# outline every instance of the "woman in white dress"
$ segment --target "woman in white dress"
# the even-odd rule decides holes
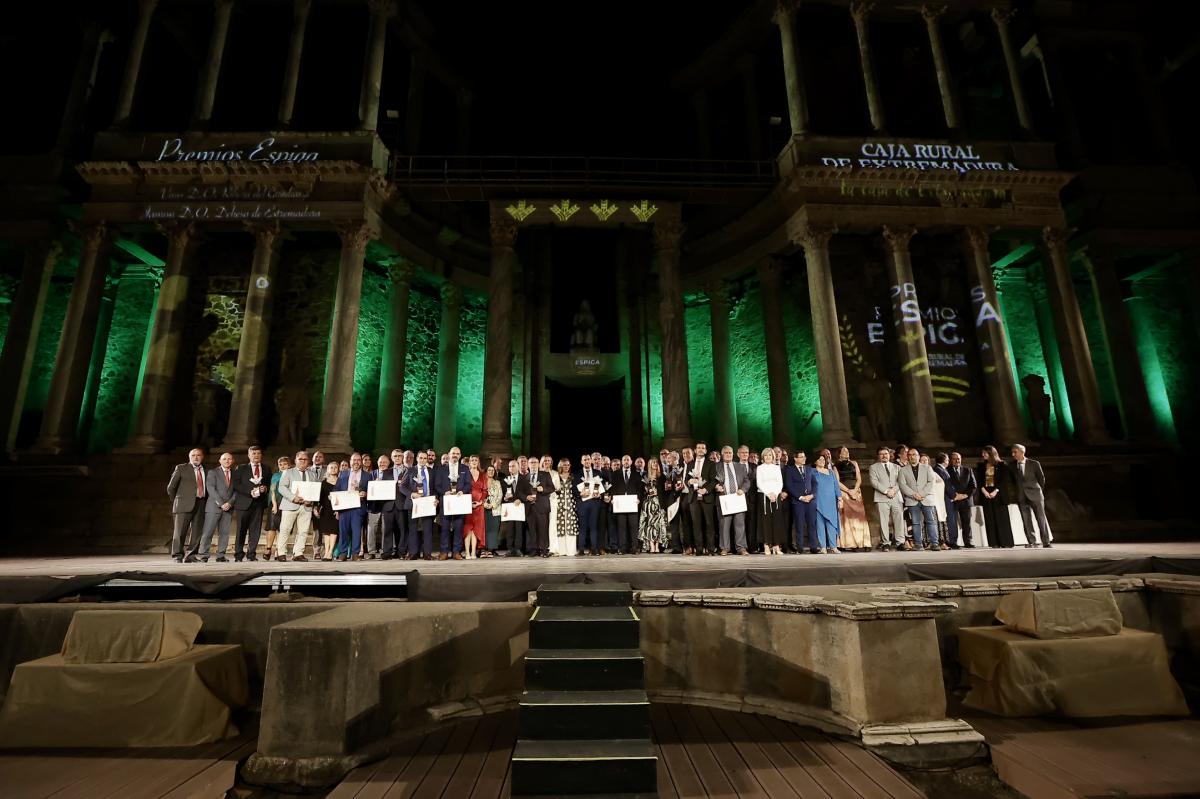
[[[571,558],[577,554],[578,512],[579,495],[572,478],[571,465],[569,459],[561,459],[557,465],[557,470],[554,474],[556,489],[555,494],[556,502],[553,523],[555,527],[556,538],[551,541],[552,551]]]
[[[550,496],[549,532],[550,556],[561,555],[560,545],[557,527],[558,507],[558,492],[561,487],[561,478],[553,468],[553,462],[550,456],[544,456],[539,463],[539,469],[550,474],[554,489]]]
[[[935,548],[945,550],[949,548],[946,543],[947,537],[947,510],[945,502],[945,481],[932,467],[932,463],[928,455],[924,454],[920,456],[920,463],[930,466],[930,471],[933,476],[935,509],[938,526],[938,543]]]

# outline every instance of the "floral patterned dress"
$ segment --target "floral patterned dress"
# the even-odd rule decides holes
[[[657,542],[660,548],[668,545],[669,541],[666,513],[660,494],[663,481],[659,479],[653,481],[647,480],[646,496],[641,508],[639,523],[638,537],[644,551],[650,551],[651,542]]]

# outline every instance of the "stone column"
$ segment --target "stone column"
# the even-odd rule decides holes
[[[808,126],[808,109],[799,56],[796,47],[792,10],[789,5],[781,4],[776,10],[773,18],[780,31],[785,82],[789,111],[789,119],[792,135],[806,135]]]
[[[215,0],[215,13],[208,51],[200,83],[198,88],[193,116],[193,123],[205,127],[211,118],[231,13],[233,6],[233,0]]]
[[[278,118],[278,125],[282,130],[289,127],[292,119],[304,44],[307,20],[312,0],[294,0],[292,29]]]
[[[892,302],[892,314],[896,347],[900,363],[901,385],[911,438],[917,445],[925,447],[943,446],[947,444],[939,429],[933,393],[923,325],[908,247],[912,237],[916,232],[916,228],[885,226],[882,233],[890,251],[887,266]]]
[[[96,324],[96,330],[91,348],[81,407],[78,411],[75,436],[77,452],[84,453],[88,451],[101,382],[113,317],[125,270],[125,266],[114,263],[105,279],[101,294]]]
[[[1079,254],[1087,269],[1093,285],[1104,338],[1117,387],[1117,394],[1125,435],[1128,440],[1143,443],[1155,443],[1158,433],[1138,349],[1137,341],[1125,302],[1125,293],[1117,276],[1112,259],[1107,252],[1096,247],[1090,247]]]
[[[1002,449],[1027,437],[1016,389],[1013,366],[1004,321],[1002,317],[988,249],[989,232],[981,227],[965,228],[965,237],[968,248],[968,270],[971,304],[985,387],[992,423],[992,435]]]
[[[4,452],[13,452],[25,401],[26,392],[35,354],[50,281],[63,247],[57,241],[30,246],[25,253],[25,261],[0,355],[0,433],[3,437],[0,443]]]
[[[513,301],[516,225],[508,221],[493,221],[490,228],[492,248],[489,281],[487,324],[487,338],[485,344],[483,426],[481,448],[484,455],[508,458],[514,454],[511,430],[512,400],[513,324]]]
[[[729,293],[727,284],[722,280],[715,280],[704,287],[710,306],[710,320],[717,435],[719,442],[737,442],[738,432],[730,356]]]
[[[377,448],[394,448],[401,444],[404,398],[404,382],[406,363],[410,289],[414,268],[411,262],[400,258],[388,265],[391,288],[389,314],[384,343],[381,368],[375,444]]]
[[[111,34],[94,21],[84,23],[82,38],[71,83],[71,87],[65,102],[55,147],[58,152],[66,154],[72,151],[77,137],[82,131],[82,117],[93,87],[103,46],[111,40]]]
[[[1066,229],[1049,227],[1044,228],[1043,239],[1048,259],[1045,271],[1047,292],[1053,318],[1076,438],[1086,444],[1108,443],[1111,439],[1105,428],[1097,381],[1077,297],[1071,275],[1066,243],[1069,233]]]
[[[377,129],[388,19],[394,13],[395,7],[390,0],[368,0],[371,19],[369,31],[369,44],[367,56],[365,60],[360,97],[360,114],[359,129],[372,131]]]
[[[59,455],[75,448],[77,424],[86,386],[92,351],[96,335],[101,300],[108,271],[108,256],[109,232],[105,223],[96,223],[82,229],[83,248],[67,307],[39,435],[32,448],[34,452]]]
[[[757,270],[761,288],[762,310],[767,363],[769,396],[772,419],[772,444],[780,446],[791,451],[793,441],[792,396],[788,363],[786,335],[784,331],[781,297],[783,292],[783,264],[776,259],[771,258],[759,263]]]
[[[1157,349],[1158,343],[1154,334],[1154,323],[1160,312],[1158,304],[1143,294],[1145,283],[1133,284],[1132,295],[1127,298],[1126,304],[1131,320],[1141,364],[1143,368],[1159,440],[1174,446],[1178,446],[1178,435],[1174,420],[1174,415],[1166,388]]]
[[[737,66],[742,78],[744,103],[746,118],[746,130],[748,149],[751,158],[757,159],[762,157],[763,141],[759,103],[758,88],[756,78],[755,58],[751,53],[738,60]]]
[[[1012,9],[992,8],[991,15],[997,29],[1005,62],[1014,105],[1021,128],[1029,134],[1033,134],[1033,126],[1030,112],[1025,96],[1020,74],[1018,57],[1012,43],[1008,25],[1011,18],[1016,12]]]
[[[855,27],[864,84],[872,128],[877,135],[885,131],[885,118],[884,109],[877,82],[869,40],[868,16],[874,8],[874,2],[856,2],[851,2],[850,11]]]
[[[681,222],[669,221],[655,224],[653,228],[654,243],[659,276],[663,413],[664,435],[663,446],[670,450],[691,445],[690,419],[690,394],[683,312],[683,301],[680,274],[680,242],[685,229]]]
[[[457,94],[458,154],[465,155],[469,152],[470,144],[471,118],[471,110],[473,98],[471,92],[465,89],[458,89]]]
[[[441,287],[442,310],[438,336],[438,358],[437,387],[434,422],[434,447],[437,452],[446,452],[456,441],[458,367],[460,356],[460,327],[461,289],[448,279]]]
[[[245,314],[238,352],[228,426],[223,447],[238,452],[260,441],[259,434],[262,405],[269,367],[268,349],[273,313],[274,298],[277,292],[276,281],[279,248],[283,240],[283,233],[278,222],[248,226],[255,237],[255,246],[246,298]]]
[[[168,255],[157,303],[150,345],[145,364],[140,399],[131,438],[122,451],[145,454],[165,451],[167,426],[180,348],[186,323],[186,310],[190,279],[190,254],[194,246],[196,234],[191,223],[164,228],[168,241]]]
[[[939,19],[948,7],[944,5],[922,5],[920,11],[926,25],[947,127],[952,131],[957,131],[960,127],[959,116],[954,95],[952,80],[941,37]]]
[[[152,15],[159,0],[140,0],[139,5],[138,19],[132,37],[128,51],[114,119],[114,126],[123,126],[128,123],[132,110],[141,63]]]
[[[419,151],[423,120],[423,99],[426,80],[426,65],[423,57],[419,52],[415,51],[410,54],[410,69],[405,122],[405,145],[409,154]]]
[[[696,116],[695,120],[699,153],[700,159],[710,159],[712,155],[709,110],[707,92],[700,88],[691,94],[691,103]]]
[[[855,446],[850,415],[840,332],[828,246],[832,236],[836,231],[836,227],[810,224],[799,230],[796,238],[804,249],[807,268],[814,342],[815,357],[819,380],[822,423],[822,443],[827,446]]]
[[[367,244],[374,235],[366,222],[337,222],[337,230],[342,241],[342,245],[327,362],[321,428],[316,447],[328,453],[344,454],[352,450],[350,431],[360,303],[365,252]]]

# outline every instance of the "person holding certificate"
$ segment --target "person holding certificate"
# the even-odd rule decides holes
[[[410,513],[408,545],[405,560],[411,560],[417,558],[430,561],[433,549],[433,513],[424,514],[417,506],[419,500],[431,498],[436,506],[436,494],[432,493],[433,485],[432,471],[428,466],[428,454],[419,450],[416,455],[416,465],[409,469],[398,489],[404,497],[404,509]]]
[[[716,465],[708,459],[707,444],[702,441],[696,443],[694,449],[694,460],[688,467],[685,477],[687,487],[694,497],[688,508],[692,542],[697,546],[701,546],[703,555],[716,554],[716,517],[714,516],[716,475]]]
[[[470,508],[466,514],[451,512],[455,509],[447,508],[447,497],[458,497],[467,496],[469,505],[473,486],[471,474],[466,465],[461,463],[461,450],[455,445],[447,454],[447,463],[434,468],[434,491],[442,499],[438,504],[441,533],[440,538],[441,549],[439,559],[444,560],[449,559],[452,547],[454,560],[462,560],[465,517],[470,514]]]
[[[633,554],[633,547],[638,535],[639,508],[645,493],[645,483],[633,468],[633,458],[627,454],[621,458],[619,466],[613,473],[607,499],[611,504],[617,532],[617,552],[621,554]]]
[[[391,481],[392,475],[390,456],[385,453],[380,455],[376,469],[369,469],[370,456],[364,456],[363,469],[369,474],[368,495],[366,503],[367,515],[365,551],[364,556],[368,559],[378,559],[381,552],[385,518],[390,517],[390,512],[384,513],[385,500],[372,499],[370,482]]]
[[[534,456],[530,456],[528,460],[529,472],[518,481],[517,492],[526,505],[526,520],[528,531],[527,545],[532,555],[549,556],[549,522],[551,505],[550,498],[553,488],[553,482],[549,472],[541,469],[539,460]]]
[[[276,561],[285,561],[289,539],[294,531],[296,536],[293,552],[293,561],[305,561],[304,552],[311,525],[312,509],[315,502],[319,500],[319,487],[309,472],[309,457],[306,451],[296,452],[293,467],[285,471],[280,481],[279,490],[281,498],[280,506],[282,513],[279,533],[276,540]],[[316,497],[310,494],[304,495],[308,482],[318,489]]]
[[[727,445],[721,449],[721,460],[717,473],[716,493],[720,496],[720,554],[724,556],[731,554],[731,527],[733,532],[733,541],[738,555],[748,555],[745,524],[745,518],[747,511],[745,496],[750,487],[750,476],[748,466],[742,463],[735,463],[733,459],[734,452],[731,446]],[[737,505],[740,509],[727,511]],[[731,498],[740,497],[740,502]]]
[[[323,540],[323,558],[318,556],[314,553],[314,559],[318,560],[333,561],[339,530],[339,521],[331,503],[331,494],[335,490],[338,481],[340,466],[336,463],[331,463],[326,466],[325,474],[320,484],[320,500],[314,512],[317,520],[317,540]]]
[[[578,494],[580,499],[578,515],[579,521],[579,536],[578,547],[584,555],[603,554],[604,548],[600,543],[599,530],[599,514],[602,504],[602,500],[604,480],[599,469],[593,467],[593,456],[585,452],[581,457],[581,470],[572,479],[579,487]]]
[[[524,520],[504,519],[504,504],[512,507],[521,506],[523,511],[522,499],[519,490],[519,484],[523,478],[520,467],[519,459],[513,458],[508,463],[508,474],[502,481],[501,506],[499,510],[501,518],[499,537],[507,546],[507,556],[512,557],[519,557],[525,555],[525,532],[526,526]]]
[[[338,561],[346,561],[348,556],[351,560],[357,561],[363,559],[359,553],[362,545],[362,535],[367,519],[367,511],[365,501],[371,474],[362,467],[362,456],[358,453],[353,453],[350,458],[348,471],[340,472],[336,490],[356,492],[360,503],[359,507],[337,512],[336,515],[339,521]]]

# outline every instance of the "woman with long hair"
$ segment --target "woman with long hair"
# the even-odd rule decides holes
[[[325,561],[331,561],[335,559],[346,560],[345,554],[338,551],[339,523],[331,504],[330,493],[335,490],[338,479],[340,467],[336,462],[331,462],[326,467],[326,471],[322,478],[320,494],[320,500],[316,509],[316,536],[323,536]]]
[[[1011,491],[1011,476],[1008,468],[994,446],[987,446],[982,451],[981,456],[982,460],[976,468],[977,483],[980,493],[986,533],[989,545],[993,547],[1013,548],[1014,542],[1007,504]]]
[[[839,554],[838,541],[840,530],[840,512],[843,501],[840,483],[836,474],[829,464],[828,450],[820,451],[814,460],[814,482],[815,496],[813,502],[816,506],[816,536],[820,549],[820,554]]]
[[[579,496],[572,477],[570,460],[563,458],[558,461],[554,481],[557,500],[554,511],[556,518],[554,529],[556,537],[550,541],[552,553],[565,556],[573,556],[577,555],[578,516]]]
[[[485,479],[487,487],[487,491],[483,506],[485,513],[485,530],[486,546],[480,557],[488,558],[492,557],[499,547],[499,537],[502,490],[502,484],[497,478],[497,468],[494,461],[485,469]]]
[[[640,510],[638,529],[638,539],[641,545],[641,550],[655,554],[665,550],[669,541],[667,532],[666,509],[672,500],[668,498],[667,488],[669,484],[664,477],[658,459],[651,459],[647,464],[647,471],[644,480],[646,487],[645,499]]]
[[[850,457],[850,449],[843,445],[838,451],[835,469],[842,492],[840,548],[844,550],[863,552],[870,551],[871,545],[869,524],[867,518],[861,490],[862,479],[859,464]]]
[[[478,557],[480,553],[486,549],[485,512],[483,505],[487,495],[487,476],[480,468],[480,460],[478,455],[469,455],[468,466],[472,483],[472,512],[465,517],[463,531],[465,557],[469,559]]]

